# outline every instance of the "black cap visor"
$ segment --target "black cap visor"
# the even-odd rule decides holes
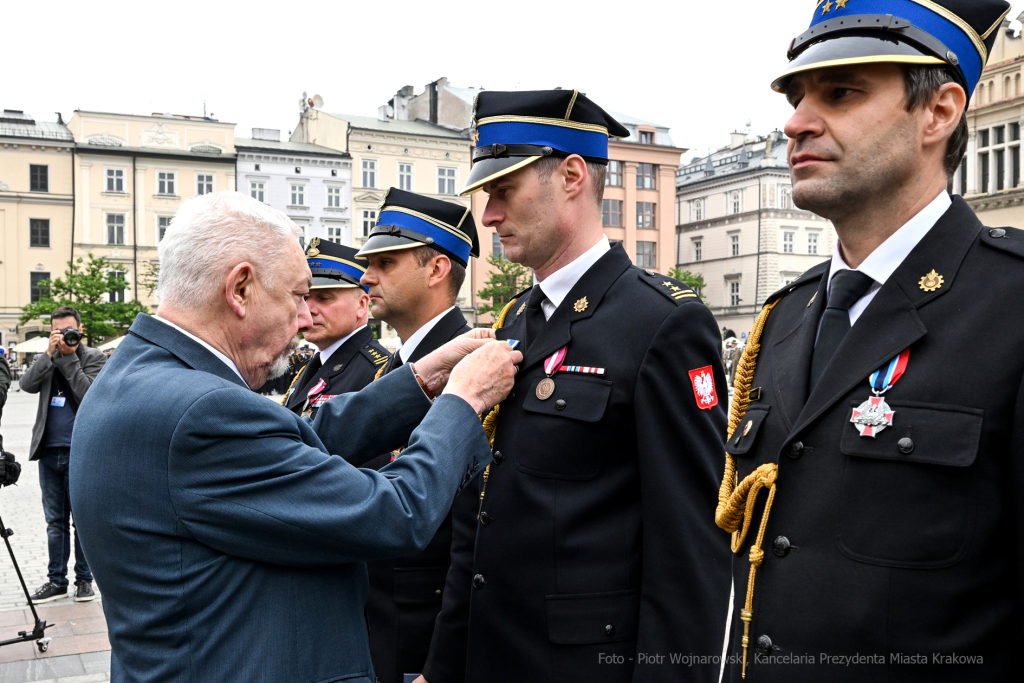
[[[520,169],[544,157],[540,155],[524,157],[518,156],[491,158],[485,158],[475,162],[468,177],[466,186],[461,195],[466,196],[481,190],[484,184]]]
[[[346,288],[351,288],[362,287],[362,285],[352,277],[346,274],[327,276],[319,273],[317,269],[313,269],[312,283],[309,289]],[[339,271],[330,271],[335,274]]]
[[[772,89],[780,93],[785,93],[790,81],[795,74],[812,70],[854,65],[876,63],[893,63],[927,65],[944,65],[948,63],[908,42],[895,40],[890,32],[885,39],[873,31],[873,35],[849,34],[833,37],[811,45],[790,62],[786,71],[771,84]],[[962,79],[959,69],[950,67],[959,80]]]

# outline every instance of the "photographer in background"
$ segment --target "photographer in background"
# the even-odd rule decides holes
[[[48,579],[31,597],[36,604],[64,598],[68,592],[67,573],[71,542],[71,507],[69,493],[69,460],[72,432],[77,408],[107,359],[102,352],[81,342],[81,317],[76,309],[60,306],[51,313],[51,330],[47,352],[39,355],[20,380],[20,388],[29,393],[39,393],[40,397],[30,450],[30,460],[39,460],[39,478],[47,527],[49,558]],[[76,533],[75,538],[75,600],[81,602],[93,600],[95,596],[92,586],[93,578]]]

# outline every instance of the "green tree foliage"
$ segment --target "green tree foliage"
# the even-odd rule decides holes
[[[81,257],[69,262],[63,278],[42,282],[38,285],[46,292],[39,300],[24,306],[19,321],[20,325],[36,318],[48,325],[52,311],[61,306],[71,306],[81,314],[84,335],[90,344],[102,337],[113,336],[130,325],[138,313],[148,313],[148,308],[138,301],[110,302],[110,293],[127,289],[130,283],[113,270],[115,266],[105,258],[96,258],[89,252],[87,261]]]
[[[147,293],[151,298],[155,295],[158,285],[160,266],[158,261],[147,260],[142,263],[141,272],[138,277],[138,283]]]
[[[492,302],[479,307],[479,314],[492,313],[498,314],[515,295],[527,287],[531,281],[531,273],[529,269],[500,257],[488,256],[487,261],[495,270],[490,273],[484,288],[477,292],[477,296],[483,301]]]
[[[703,292],[704,288],[706,284],[701,273],[694,273],[688,270],[683,271],[678,268],[672,268],[667,271],[669,276],[685,284],[698,293],[701,299],[705,304],[710,305]]]

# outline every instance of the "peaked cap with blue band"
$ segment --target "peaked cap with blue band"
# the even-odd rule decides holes
[[[313,276],[311,289],[342,288],[362,287],[366,292],[369,288],[361,286],[360,279],[365,272],[367,265],[366,260],[358,257],[356,249],[328,241],[316,237],[311,240],[306,252],[307,262]]]
[[[358,252],[360,256],[387,251],[412,248],[427,245],[446,255],[466,267],[471,256],[479,256],[480,250],[475,222],[469,207],[405,191],[393,187],[388,190],[378,214],[376,226],[370,231],[369,239]]]
[[[946,66],[970,98],[980,78],[998,29],[1011,7],[1005,0],[817,0],[812,21],[807,31],[792,40],[788,55],[790,60],[789,69],[772,83],[773,89],[783,93],[792,75],[808,70],[863,63],[896,63]]]
[[[629,137],[629,131],[602,109],[577,90],[545,90],[541,91],[482,91],[478,93],[474,107],[474,122],[476,142],[472,167],[463,196],[478,191],[487,182],[512,172],[546,156],[565,157],[575,153],[590,162],[606,164],[608,159],[608,137]]]

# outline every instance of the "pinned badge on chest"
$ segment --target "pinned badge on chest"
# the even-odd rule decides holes
[[[869,382],[875,395],[870,397],[859,406],[854,409],[850,421],[858,430],[860,436],[873,438],[887,427],[892,427],[895,411],[885,402],[883,394],[890,389],[902,376],[906,368],[909,357],[909,347],[889,362],[886,366],[875,371],[869,378]]]
[[[536,395],[539,400],[543,401],[551,397],[555,390],[555,383],[551,376],[559,371],[561,364],[565,357],[567,352],[567,346],[563,346],[544,361],[544,369],[546,377],[539,382],[535,391]]]

